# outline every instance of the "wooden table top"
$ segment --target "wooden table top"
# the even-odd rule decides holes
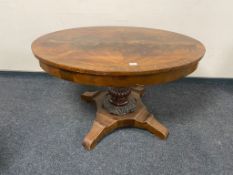
[[[162,30],[134,27],[84,27],[82,28],[70,29],[59,31],[45,35],[39,38],[32,43],[32,50],[35,56],[39,59],[41,67],[46,71],[61,78],[84,84],[100,85],[123,86],[132,85],[136,83],[141,84],[149,84],[167,82],[184,76],[190,73],[196,69],[199,60],[203,57],[205,50],[203,44],[196,40],[187,36],[172,32]],[[158,76],[162,74],[173,74],[178,71],[180,74],[173,78],[168,75],[160,80],[158,80]],[[122,77],[128,77],[135,80],[128,83],[123,83]],[[143,76],[150,76],[150,80],[143,82]],[[114,80],[119,79],[119,82],[113,83],[106,83],[106,81]],[[101,80],[89,80],[94,77],[103,79]],[[83,81],[83,76],[87,76]]]

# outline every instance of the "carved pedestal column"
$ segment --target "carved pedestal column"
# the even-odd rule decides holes
[[[124,115],[128,113],[133,112],[136,110],[136,99],[131,96],[130,97],[131,89],[132,88],[109,88],[105,98],[103,102],[103,106],[109,113],[117,115]]]

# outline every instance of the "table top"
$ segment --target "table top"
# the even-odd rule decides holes
[[[203,44],[196,40],[187,36],[172,32],[162,30],[136,27],[84,27],[80,28],[70,29],[59,31],[45,35],[39,38],[32,43],[32,50],[35,56],[39,59],[41,67],[46,71],[56,76],[56,71],[64,72],[80,76],[84,75],[93,77],[94,76],[103,78],[108,76],[110,79],[118,77],[132,77],[137,79],[144,76],[157,75],[179,70],[190,69],[189,71],[179,76],[184,76],[190,73],[196,69],[198,61],[203,57],[205,50]],[[86,80],[78,83],[100,85],[108,85],[108,83],[88,83]],[[146,84],[160,83],[158,80],[152,80]],[[134,83],[142,83],[142,79],[138,81]],[[71,81],[75,81],[73,76]],[[68,79],[66,76],[64,79]],[[166,82],[164,80],[160,82]]]

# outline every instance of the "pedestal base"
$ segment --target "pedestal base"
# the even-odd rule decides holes
[[[92,127],[85,137],[83,141],[83,146],[88,150],[93,149],[100,140],[106,135],[118,128],[127,127],[133,127],[145,129],[162,139],[166,139],[168,135],[168,129],[163,125],[156,120],[152,114],[150,114],[141,100],[141,97],[143,93],[143,87],[137,86],[139,87],[132,88],[132,92],[131,92],[130,96],[136,100],[136,107],[135,111],[121,116],[117,115],[111,114],[103,107],[103,102],[106,97],[107,91],[86,92],[81,95],[83,99],[89,102],[95,102],[97,107],[96,117],[93,123]]]

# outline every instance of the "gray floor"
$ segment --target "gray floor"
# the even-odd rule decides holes
[[[94,87],[82,86],[54,78],[42,73],[34,73],[0,72],[0,175],[37,175],[41,174],[48,175],[104,174],[108,175],[113,174],[154,174],[158,175],[165,174],[175,174],[179,175],[186,174],[205,174],[228,175],[233,174],[233,80],[209,79],[185,79],[164,85],[148,87],[143,100],[153,114],[170,129],[170,133],[168,140],[164,141],[143,130],[131,128],[118,130],[103,139],[94,150],[89,152],[84,149],[81,144],[83,138],[88,131],[95,116],[95,106],[80,100],[79,96],[84,91],[97,89]]]

